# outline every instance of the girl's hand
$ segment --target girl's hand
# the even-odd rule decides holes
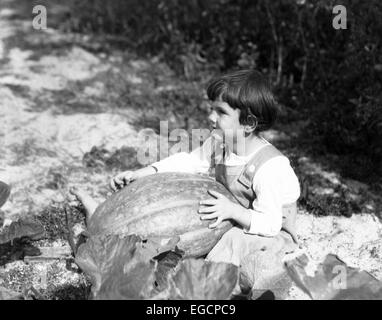
[[[113,178],[112,179],[110,183],[111,188],[113,191],[117,191],[117,190],[122,188],[135,180],[157,172],[157,171],[154,167],[150,166],[135,170],[137,171],[125,171],[119,174]]]
[[[217,218],[216,222],[212,223],[208,228],[214,228],[218,226],[222,221],[235,218],[237,212],[241,210],[241,205],[232,202],[228,198],[221,194],[212,190],[208,190],[208,193],[216,199],[201,200],[199,204],[205,207],[201,208],[201,206],[198,211],[199,213],[204,214],[201,218],[201,220],[209,220]]]
[[[120,173],[111,179],[110,186],[113,191],[117,191],[117,190],[122,188],[126,185],[135,180],[134,171],[127,171]]]

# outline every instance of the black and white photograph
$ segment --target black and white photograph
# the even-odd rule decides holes
[[[143,300],[139,313],[143,316],[177,318],[203,315],[242,318],[244,308],[255,308],[254,300],[382,300],[382,1],[375,0],[0,0],[0,300]],[[180,300],[191,301],[178,306]]]

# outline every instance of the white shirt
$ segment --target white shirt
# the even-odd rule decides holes
[[[298,179],[294,172],[287,157],[283,156],[277,156],[264,163],[254,176],[252,186],[253,190],[257,196],[252,203],[253,209],[248,209],[251,213],[251,223],[249,229],[244,229],[244,232],[264,236],[275,236],[280,232],[282,225],[282,205],[296,202],[300,195],[300,187]],[[210,165],[211,153],[211,138],[208,138],[202,146],[189,153],[181,152],[170,156],[162,160],[151,164],[161,172],[208,173]],[[225,161],[226,166],[244,165],[263,147],[270,143],[268,142],[247,156],[239,156],[230,151],[228,154]]]

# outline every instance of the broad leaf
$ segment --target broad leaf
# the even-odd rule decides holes
[[[98,299],[228,299],[231,295],[232,291],[236,284],[238,277],[238,271],[236,266],[230,264],[206,262],[202,259],[188,259],[180,262],[181,255],[175,246],[178,239],[174,239],[168,243],[163,244],[159,239],[150,239],[143,241],[137,236],[133,235],[122,238],[115,235],[92,237],[84,244],[80,246],[76,258],[76,262],[86,274],[92,278],[92,298]]]
[[[8,226],[4,227],[0,233],[0,266],[12,261],[23,259],[25,255],[33,256],[42,254],[39,249],[30,243],[31,240],[39,240],[45,237],[45,232],[43,226],[39,223],[30,219],[20,219],[17,221],[13,222]]]
[[[154,257],[170,249],[176,249],[172,246],[177,242],[162,244],[156,240],[152,240],[142,241],[138,236],[132,235],[122,238],[116,235],[91,237],[86,243],[80,246],[76,258],[76,262],[84,272],[91,276],[93,285],[92,292],[94,299],[148,299],[158,292],[155,291],[155,275],[157,262],[153,260]]]
[[[209,300],[214,300],[229,299],[238,279],[238,269],[234,264],[207,262],[202,259],[186,259],[180,263],[179,267],[175,275],[170,279],[171,287],[170,299],[182,299],[192,300],[196,299]]]
[[[156,258],[158,262],[157,267],[155,273],[155,282],[157,291],[160,292],[167,289],[169,285],[169,277],[176,272],[176,268],[182,258],[181,252],[167,251],[169,252],[165,252],[157,257]]]
[[[28,218],[29,219],[20,219],[11,223],[9,226],[4,227],[0,234],[0,245],[9,242],[13,241],[17,239],[25,238],[29,238],[31,240],[39,240],[45,237],[45,232],[43,226],[39,223],[33,220]]]
[[[335,255],[329,254],[322,263],[317,265],[313,276],[309,275],[307,271],[309,262],[308,256],[304,255],[300,256],[290,261],[286,262],[286,267],[290,276],[298,286],[308,294],[312,299],[323,300],[337,300],[352,299],[356,300],[365,299],[382,299],[382,283],[368,273],[355,268],[349,267]]]

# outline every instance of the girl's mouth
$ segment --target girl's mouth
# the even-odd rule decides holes
[[[213,127],[213,129],[211,131],[211,136],[215,138],[216,139],[221,140],[222,138],[222,134],[221,130],[220,130],[215,127]]]

